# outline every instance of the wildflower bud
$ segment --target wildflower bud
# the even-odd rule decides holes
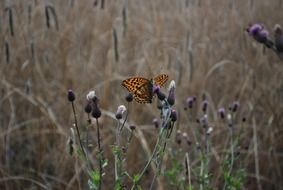
[[[204,100],[202,104],[202,110],[205,114],[206,113],[208,105],[208,101],[206,100]]]
[[[177,119],[177,115],[176,110],[172,110],[171,113],[170,117],[172,122],[175,122]]]
[[[87,114],[91,113],[92,109],[91,101],[87,101],[87,103],[84,109]]]
[[[282,27],[278,24],[276,24],[274,28],[274,32],[275,46],[277,51],[279,52],[283,52],[283,34]]]
[[[68,99],[71,103],[72,102],[75,100],[75,96],[74,92],[70,89],[68,91],[67,97],[68,95]]]
[[[96,96],[96,95],[95,91],[91,91],[86,95],[86,99],[89,101],[93,100]]]
[[[157,94],[158,99],[162,101],[166,98],[165,94],[160,90],[160,87],[155,85],[153,88],[153,93]]]
[[[188,97],[186,101],[186,107],[190,108],[190,110],[193,106],[193,104],[196,100],[196,97]]]
[[[242,122],[246,122],[246,117],[243,117],[242,120]]]
[[[207,127],[208,123],[207,115],[205,114],[202,118],[201,117],[199,121],[201,125],[205,128]]]
[[[122,119],[123,114],[126,110],[126,107],[124,105],[120,105],[118,108],[115,117],[116,115],[116,119],[119,119],[117,120]]]
[[[130,93],[129,92],[125,98],[127,102],[132,102],[133,98],[133,95]]]
[[[136,129],[136,126],[132,125],[130,125],[130,128],[132,131]]]
[[[92,111],[92,113],[91,113],[94,118],[98,119],[101,115],[101,111],[98,106],[97,104],[94,104]]]
[[[210,126],[206,132],[207,135],[210,135],[213,130],[212,126],[211,128]]]
[[[283,32],[282,27],[278,24],[276,24],[274,28],[274,38],[275,46],[277,54],[282,61],[283,61]]]
[[[169,86],[169,93],[167,98],[167,102],[172,106],[174,105],[175,101],[175,89],[176,87],[175,82],[176,81],[172,80]]]
[[[266,43],[266,42],[268,38],[268,31],[264,29],[263,25],[259,24],[254,24],[250,26],[246,29],[250,36],[252,36],[257,42],[262,43]]]
[[[180,145],[182,141],[182,135],[180,130],[177,130],[175,139],[176,143]]]
[[[154,118],[153,121],[153,123],[156,129],[159,127],[159,120],[156,118]]]
[[[218,111],[220,118],[223,119],[225,118],[225,109],[223,108],[219,108]]]
[[[227,115],[228,125],[230,127],[232,127],[233,126],[232,121],[232,115],[230,113]]]
[[[233,104],[232,111],[235,112],[236,112],[238,108],[240,105],[241,104],[237,101],[236,100]]]

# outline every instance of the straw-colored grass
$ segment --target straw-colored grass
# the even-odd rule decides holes
[[[67,89],[72,88],[77,95],[76,104],[80,126],[85,127],[87,118],[83,111],[86,93],[90,90],[95,90],[100,99],[100,105],[103,111],[100,121],[101,125],[103,146],[109,161],[106,172],[107,176],[103,180],[104,189],[113,189],[113,157],[108,146],[114,143],[116,121],[110,115],[116,111],[118,105],[126,103],[124,99],[127,92],[121,85],[121,81],[130,76],[143,76],[149,78],[165,72],[170,80],[176,80],[176,103],[175,108],[178,112],[178,121],[175,127],[187,133],[192,136],[190,127],[197,127],[192,124],[188,127],[187,113],[183,109],[185,100],[189,96],[196,95],[200,104],[203,94],[209,100],[210,120],[216,125],[212,135],[215,160],[213,183],[215,190],[220,184],[217,157],[225,145],[228,132],[226,127],[217,122],[217,108],[223,106],[227,108],[235,99],[240,101],[239,119],[246,117],[242,146],[248,148],[241,151],[247,178],[244,189],[283,189],[283,130],[282,126],[283,102],[283,64],[275,54],[250,38],[244,30],[249,23],[261,22],[271,31],[275,24],[283,24],[283,3],[279,0],[263,1],[188,0],[176,1],[162,0],[106,1],[102,10],[100,0],[95,7],[92,1],[43,1],[31,0],[13,1],[0,1],[0,59],[0,189],[87,189],[87,176],[84,169],[85,165],[75,156],[70,156],[66,150],[66,144],[73,121],[71,107],[66,97]],[[128,151],[126,166],[129,173],[137,173],[144,164],[156,138],[156,132],[151,120],[159,115],[155,103],[147,105],[132,103],[128,123],[136,125],[139,129]],[[141,183],[146,190],[153,171],[149,171],[148,175]],[[92,142],[95,143],[94,127],[90,133]],[[165,183],[160,189],[168,189]]]

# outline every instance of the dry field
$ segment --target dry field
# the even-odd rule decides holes
[[[70,135],[74,120],[70,103],[67,98],[67,89],[73,89],[76,95],[76,106],[79,126],[84,137],[86,136],[87,116],[84,112],[86,101],[86,94],[91,90],[95,90],[100,100],[102,115],[99,119],[103,149],[108,162],[102,182],[102,189],[114,189],[114,167],[111,147],[114,143],[117,123],[114,115],[119,105],[126,104],[125,97],[128,91],[120,85],[123,80],[131,76],[141,76],[150,78],[162,73],[169,74],[169,81],[176,80],[176,98],[174,108],[178,114],[163,163],[164,170],[172,165],[170,154],[173,150],[180,150],[176,159],[183,164],[186,152],[192,152],[197,145],[192,132],[201,128],[196,120],[202,115],[201,103],[204,98],[209,102],[207,114],[209,123],[213,130],[210,136],[210,159],[209,168],[211,189],[225,189],[221,166],[225,152],[229,147],[229,129],[224,122],[220,121],[217,112],[218,108],[223,107],[227,110],[234,101],[240,101],[240,106],[235,116],[235,129],[239,142],[236,148],[238,154],[237,167],[244,169],[246,177],[240,189],[283,189],[283,85],[283,64],[275,53],[264,47],[246,34],[245,29],[250,23],[261,22],[272,33],[272,29],[275,24],[283,24],[283,2],[279,0],[177,0],[103,0],[43,0],[1,0],[0,5],[0,174],[0,189],[88,189],[86,165],[76,154],[71,156],[68,152],[66,143]],[[140,172],[147,160],[156,140],[157,132],[151,121],[159,115],[155,97],[152,104],[131,103],[127,123],[137,127],[137,131],[128,148],[124,167],[131,175]],[[160,175],[153,189],[182,189],[170,184],[166,176]],[[143,189],[148,189],[154,174],[153,166],[147,172],[140,184]],[[191,158],[192,182],[198,190],[196,177],[193,171],[199,164],[199,158],[193,153]],[[176,143],[175,138],[177,131],[186,132],[192,144]],[[96,122],[88,130],[88,140],[96,149]],[[193,110],[184,110],[186,99],[190,96],[197,96],[197,103]],[[90,152],[93,164],[97,165],[94,152]],[[130,189],[131,183],[125,178],[125,189]]]

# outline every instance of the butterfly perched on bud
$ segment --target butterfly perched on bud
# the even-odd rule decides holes
[[[152,103],[153,93],[153,89],[154,85],[157,86],[162,87],[168,79],[169,76],[166,74],[162,74],[157,76],[152,79],[148,79],[141,77],[131,77],[122,81],[122,86],[124,86],[129,92],[133,94],[134,98],[135,101],[139,103]]]

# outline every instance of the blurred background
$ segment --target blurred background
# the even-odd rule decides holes
[[[246,179],[243,189],[283,189],[283,117],[283,64],[276,54],[249,37],[245,30],[250,23],[263,23],[271,34],[274,24],[283,24],[283,2],[279,0],[237,0],[180,0],[176,1],[164,0],[145,1],[135,0],[70,0],[52,1],[24,0],[20,1],[2,0],[0,4],[0,157],[0,189],[87,189],[87,175],[84,164],[77,156],[68,154],[66,143],[74,122],[70,103],[67,99],[67,89],[73,89],[76,95],[75,104],[81,129],[84,133],[88,118],[84,112],[87,92],[94,89],[100,100],[100,106],[103,112],[99,122],[101,126],[102,139],[105,155],[109,161],[103,181],[105,189],[113,189],[113,155],[110,147],[114,142],[117,121],[110,116],[115,113],[119,104],[126,104],[125,97],[128,91],[120,85],[123,80],[131,76],[140,76],[151,78],[162,73],[169,74],[169,80],[176,80],[176,102],[174,106],[178,113],[178,120],[173,131],[171,147],[180,147],[173,141],[177,130],[187,133],[190,139],[192,129],[198,126],[194,119],[189,121],[187,112],[184,108],[187,97],[196,95],[198,104],[192,115],[197,118],[201,101],[205,98],[209,103],[208,111],[209,119],[214,128],[211,145],[218,156],[227,145],[225,139],[228,133],[227,127],[218,121],[217,110],[220,106],[228,109],[233,101],[240,101],[240,106],[236,119],[241,123],[242,117],[246,119],[241,136],[241,163],[246,172]],[[126,165],[127,171],[132,174],[139,172],[147,160],[147,152],[151,150],[155,142],[157,133],[152,123],[153,118],[159,117],[155,99],[153,103],[144,105],[132,102],[128,122],[139,128],[142,135],[134,137],[128,150]],[[221,188],[219,165],[216,155],[211,168],[213,189]],[[153,173],[149,170],[141,185],[146,190]],[[95,124],[90,130],[90,140],[96,147]],[[163,185],[158,185],[155,189],[177,189],[167,184],[163,178]],[[186,151],[191,148],[182,146],[182,150]]]

